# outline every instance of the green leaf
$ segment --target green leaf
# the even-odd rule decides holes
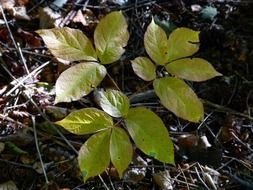
[[[72,61],[88,60],[92,61],[97,59],[97,56],[93,46],[89,39],[79,30],[77,29],[73,29],[66,27],[62,28],[60,28],[46,29],[38,30],[36,31],[43,39],[47,47],[55,57],[63,59],[63,60]]]
[[[194,122],[198,122],[203,119],[204,115],[203,105],[194,92],[184,81],[173,77],[164,77],[166,78],[155,79],[153,83],[154,89],[156,93],[160,99],[162,104],[169,110],[179,117]]]
[[[24,154],[28,154],[28,152],[27,152],[24,150],[23,150],[20,148],[14,143],[10,141],[6,141],[5,144],[5,149],[8,150],[14,154],[19,155]]]
[[[168,62],[169,58],[168,59],[169,47],[168,42],[166,34],[162,28],[156,24],[155,23],[153,19],[147,28],[147,29],[144,36],[144,44],[146,51],[150,57],[156,64],[163,65]]]
[[[110,153],[109,149],[110,145],[110,138],[111,130],[105,130],[91,136],[84,144],[79,151],[78,157],[78,161],[80,169],[82,173],[84,182],[89,178],[92,177],[96,176],[100,174],[107,169],[108,166],[110,162]]]
[[[93,89],[97,87],[106,75],[106,68],[102,65],[100,65],[95,63],[91,63],[87,62],[89,63],[80,63],[71,67],[63,72],[59,77],[56,82],[56,95],[55,104],[59,102],[69,102],[77,100],[86,95],[90,93]]]
[[[59,125],[60,125],[67,130],[72,133],[79,135],[89,134],[112,127],[113,126],[113,122],[111,117],[104,112],[98,109],[94,108],[84,108],[79,110],[71,112],[69,115],[62,120],[59,121],[55,123]]]
[[[110,142],[110,152],[111,160],[113,164],[117,170],[119,174],[120,178],[121,178],[124,171],[127,168],[131,161],[133,152],[132,145],[128,136],[126,132],[122,129],[118,127],[114,127],[112,130],[112,132]]]
[[[169,51],[168,55],[169,57],[169,61],[172,61],[176,59],[185,57],[190,56],[197,52],[199,48],[199,31],[195,31],[188,28],[187,28],[181,27],[183,28],[178,28],[171,33],[169,37],[168,44],[169,42]]]
[[[132,67],[136,75],[142,79],[146,81],[150,81],[155,79],[156,77],[156,68],[155,66],[149,58],[145,57],[138,57],[131,61],[132,65]]]
[[[215,70],[211,64],[205,60],[200,58],[196,58],[190,59],[191,58],[188,58],[184,59],[180,59],[166,65],[166,70],[170,73],[180,78],[193,81],[204,81],[212,78],[216,76],[220,76],[223,74],[221,74]]]
[[[96,100],[103,110],[110,115],[114,117],[123,117],[127,115],[129,108],[130,105],[128,97],[118,90],[109,89],[105,91],[101,90],[97,90],[95,93],[95,96]]]
[[[127,44],[129,38],[129,34],[127,28],[127,23],[121,11],[115,11],[108,14],[102,19],[101,20],[97,26],[94,33],[94,42],[96,47],[96,51],[99,58],[102,64],[109,64],[116,61],[120,59],[121,55],[125,52],[124,48]]]
[[[174,164],[174,159],[173,144],[169,136],[169,134],[162,120],[153,112],[143,107],[137,108],[130,108],[129,112],[125,121],[128,130],[137,147],[141,150],[146,154],[153,157],[162,162]]]

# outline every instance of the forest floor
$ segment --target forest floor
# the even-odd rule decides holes
[[[249,1],[195,0],[176,0],[168,1],[156,0],[110,1],[68,1],[64,3],[59,1],[17,0],[1,0],[0,37],[0,183],[0,189],[12,190],[17,189],[31,190],[36,189],[71,189],[75,190],[82,189],[148,190],[162,189],[166,190],[179,189],[219,189],[223,190],[253,189],[253,45],[253,2]],[[176,165],[165,165],[151,158],[136,150],[134,158],[121,180],[112,167],[98,177],[91,178],[84,184],[79,170],[75,152],[70,148],[66,141],[78,150],[88,136],[80,136],[56,133],[51,127],[52,123],[66,116],[71,110],[96,106],[91,95],[71,103],[61,103],[54,105],[55,94],[52,89],[60,73],[69,67],[52,56],[45,46],[40,36],[34,32],[39,29],[66,26],[82,30],[87,36],[92,36],[96,25],[100,19],[108,13],[115,10],[121,10],[125,16],[129,26],[130,38],[123,58],[115,64],[109,65],[107,69],[113,79],[122,91],[129,96],[139,94],[131,102],[131,106],[141,105],[150,108],[161,117],[169,131],[174,145]],[[162,106],[157,97],[153,95],[151,86],[137,77],[133,71],[129,60],[144,54],[143,36],[147,26],[153,17],[168,31],[178,27],[186,27],[200,31],[200,48],[196,55],[209,61],[217,71],[224,75],[201,83],[188,83],[202,100],[205,110],[205,119],[200,123],[192,123],[178,118]],[[105,79],[101,85],[104,88],[113,86],[109,80]],[[44,169],[41,164],[40,157],[43,163]],[[30,98],[26,97],[29,92]],[[54,3],[58,3],[58,8]]]

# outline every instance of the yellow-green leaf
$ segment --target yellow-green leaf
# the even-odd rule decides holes
[[[155,23],[153,19],[147,28],[147,29],[144,36],[144,43],[145,49],[148,54],[150,57],[156,64],[163,65],[168,62],[169,58],[168,56],[169,50],[169,46],[166,34],[162,28],[156,24]]]
[[[109,89],[105,91],[101,90],[97,90],[95,93],[95,96],[96,100],[100,106],[105,112],[114,117],[123,117],[127,115],[129,108],[130,105],[128,97],[118,90]]]
[[[79,135],[89,134],[109,128],[113,127],[113,121],[111,117],[109,115],[102,111],[98,109],[94,108],[82,108],[84,109],[77,110],[72,112],[66,117],[64,119],[57,122],[55,123],[61,126],[65,129],[72,133]]]
[[[200,58],[192,58],[194,59],[188,58],[184,58],[186,59],[180,59],[172,62],[167,65],[166,66],[166,70],[170,73],[180,78],[188,80],[200,82],[198,81],[204,81],[212,78],[216,76],[220,76],[223,74],[221,74],[215,70],[211,64],[205,60]]]
[[[100,65],[95,63],[91,63],[87,62],[89,63],[80,63],[71,67],[62,73],[61,74],[58,79],[57,78],[55,89],[56,87],[56,96],[55,103],[62,102],[69,102],[77,100],[86,95],[90,93],[93,89],[97,87],[106,75],[106,68],[102,65]]]
[[[78,161],[80,169],[81,170],[84,182],[89,178],[92,177],[96,176],[100,174],[107,169],[108,166],[110,162],[110,154],[109,150],[110,142],[110,137],[111,131],[110,129],[108,130],[102,131],[98,133],[91,136],[84,144],[79,151],[78,157]]]
[[[194,92],[184,81],[173,77],[164,77],[166,78],[155,79],[153,83],[154,89],[156,93],[160,99],[162,104],[169,110],[179,117],[194,122],[198,122],[203,119],[204,115],[203,105]]]
[[[111,160],[113,164],[117,170],[119,174],[120,178],[121,178],[123,173],[130,163],[132,159],[132,154],[133,152],[132,145],[128,136],[126,132],[122,129],[118,127],[114,127],[112,130],[112,132],[110,140],[110,154]]]
[[[38,30],[36,31],[43,39],[47,47],[55,57],[63,59],[63,60],[72,61],[88,60],[92,61],[97,59],[97,56],[94,48],[92,44],[88,38],[81,31],[77,29],[73,29],[66,27],[62,28],[60,28],[46,29]]]
[[[174,159],[173,144],[171,140],[168,132],[162,120],[153,112],[143,107],[139,107],[137,108],[132,108],[130,109],[125,122],[130,135],[134,141],[137,147],[141,150],[146,154],[153,157],[162,162],[174,164]]]
[[[120,59],[121,55],[125,52],[124,48],[127,44],[129,38],[129,34],[127,28],[127,23],[121,11],[115,11],[106,15],[98,24],[95,30],[94,35],[94,42],[96,47],[96,51],[99,58],[102,64],[109,64],[116,61]]]
[[[138,57],[131,61],[133,70],[134,70],[135,74],[141,78],[142,79],[146,81],[150,81],[155,79],[156,77],[156,68],[155,66],[149,58],[145,57]]]
[[[169,57],[169,61],[172,61],[176,59],[185,57],[190,56],[197,52],[199,48],[199,31],[195,31],[191,29],[182,27],[183,28],[178,28],[176,29],[170,34],[168,42],[169,44],[169,51],[168,55]]]

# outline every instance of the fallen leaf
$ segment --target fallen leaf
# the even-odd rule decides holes
[[[7,182],[0,184],[0,189],[3,190],[18,190],[18,189],[16,185],[13,181],[7,181]]]
[[[155,182],[161,189],[162,190],[173,190],[173,185],[172,187],[173,181],[170,176],[170,174],[168,170],[158,173],[155,173],[153,176],[153,178]]]
[[[62,16],[58,13],[53,11],[51,8],[47,7],[43,8],[40,8],[39,11],[40,24],[40,28],[43,29],[49,28],[58,27],[62,20],[63,20]]]

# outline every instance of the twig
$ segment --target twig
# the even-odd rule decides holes
[[[18,121],[16,121],[11,118],[0,113],[0,118],[3,120],[9,121],[9,122],[18,124],[19,125],[25,128],[28,126]]]
[[[10,35],[10,37],[17,51],[18,51],[18,47],[14,38],[11,31],[7,20],[3,9],[2,5],[0,5],[0,9],[4,20],[8,31]]]
[[[117,89],[117,90],[121,91],[119,87],[112,77],[111,77],[109,73],[107,73],[107,75],[113,84]]]
[[[26,96],[28,100],[32,102],[32,103],[35,107],[37,110],[41,115],[47,122],[57,133],[75,153],[78,154],[78,152],[66,138],[54,125],[47,117],[45,113],[44,114],[35,102],[32,97],[28,96],[30,95],[26,93],[24,95]],[[26,79],[31,75],[42,68],[47,64],[50,62],[47,62],[45,63],[39,67],[37,68],[33,71],[27,76],[24,78]],[[10,76],[16,81],[19,81],[9,72],[10,71],[6,68]],[[27,88],[23,83],[25,80],[24,79],[22,80],[23,82],[20,81],[19,84],[21,85],[25,88]],[[7,93],[10,94],[10,93],[11,92]],[[1,57],[0,59],[1,61]],[[12,91],[14,91],[13,89]]]
[[[25,94],[26,96],[31,102],[35,107],[39,113],[43,118],[48,123],[52,129],[56,131],[58,135],[62,136],[61,137],[72,150],[77,154],[78,154],[78,152],[73,146],[66,138],[59,130],[48,118],[45,113],[42,112],[42,111],[31,97],[26,93]]]
[[[202,102],[206,105],[210,106],[214,108],[215,108],[217,109],[213,111],[219,112],[223,112],[225,113],[229,112],[231,114],[247,118],[248,119],[253,121],[253,117],[250,116],[246,114],[238,112],[234,110],[221,105],[216,104],[208,101],[208,100],[201,99]]]
[[[184,172],[180,166],[179,164],[179,168],[181,172],[186,183],[187,189],[190,190],[190,188],[188,184],[188,182],[184,173]]]
[[[105,186],[106,190],[110,190],[108,186],[106,184],[101,176],[102,175],[98,175],[100,179],[104,186]]]
[[[129,97],[130,102],[132,103],[136,103],[146,100],[156,97],[156,95],[154,91],[155,90],[147,90],[147,91],[134,94]]]
[[[17,45],[18,49],[17,49],[19,53],[21,59],[25,69],[28,75],[30,74],[30,72],[27,66],[26,61],[22,53],[22,51],[19,43],[17,43]]]
[[[110,176],[108,172],[106,170],[106,173],[109,179],[110,184],[112,188],[112,190],[116,190]]]
[[[205,187],[207,190],[211,190],[210,189],[203,180],[200,175],[198,171],[196,165],[194,168],[198,177],[198,178]]]
[[[34,74],[44,67],[50,63],[50,61],[48,61],[46,62],[38,67],[38,68],[35,69],[31,72],[25,77],[19,81],[16,79],[14,80],[19,82],[17,83],[19,84],[17,84],[9,91],[5,94],[6,98],[8,96],[20,86],[23,85],[24,82]]]
[[[44,165],[40,151],[38,141],[37,135],[36,124],[34,116],[31,116],[33,129],[34,135],[35,144],[39,158],[41,165],[44,176],[46,183],[47,184],[49,184],[49,182],[46,171]]]
[[[212,111],[211,113],[209,113],[199,125],[197,129],[198,131],[201,127],[206,121],[213,113]]]
[[[7,19],[4,12],[2,5],[0,5],[0,9],[4,20],[11,39],[21,59],[20,59],[22,62],[24,66],[27,73],[28,75],[29,73],[29,71],[27,67],[26,62],[21,51],[21,49],[18,43],[16,43],[16,42],[13,35],[8,23]]]
[[[14,165],[20,167],[28,168],[29,169],[33,169],[33,166],[19,163],[11,161],[5,160],[0,158],[0,162],[4,162],[5,163]]]
[[[246,145],[248,144],[246,144],[242,141],[241,140],[239,137],[238,138],[234,132],[232,132],[231,135],[242,145],[252,152],[253,152],[253,149],[249,148],[251,147]]]
[[[76,10],[78,6],[77,5],[81,3],[83,0],[77,0],[77,2],[75,4],[74,10],[71,10],[67,15],[61,22],[59,25],[59,27],[64,27],[64,25],[69,24],[70,20],[71,20],[76,16],[77,10]],[[89,4],[89,0],[86,0],[84,4],[82,9],[85,10],[88,4]]]

